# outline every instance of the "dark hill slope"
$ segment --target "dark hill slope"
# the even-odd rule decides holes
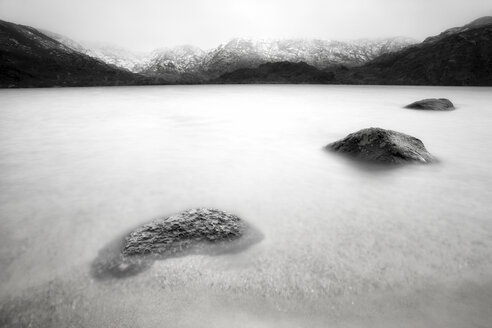
[[[330,83],[334,78],[334,74],[330,72],[324,72],[304,62],[295,63],[289,62],[276,62],[263,64],[256,68],[247,68],[239,69],[229,73],[225,73],[215,80],[216,83],[234,84],[245,83],[314,83]]]
[[[438,35],[429,37],[425,39],[424,43],[435,42],[441,40],[446,37],[455,34],[467,31],[468,30],[490,25],[492,24],[492,16],[485,16],[480,18],[479,18],[463,26],[459,27],[454,27],[446,30]]]
[[[337,83],[366,84],[390,84],[478,86],[492,85],[492,24],[487,24],[476,27],[472,26],[463,30],[455,30],[455,33],[449,33],[397,52],[379,57],[366,65],[348,70],[336,70]]]
[[[130,72],[111,66],[93,58],[69,48],[31,27],[0,21],[0,87],[36,87],[69,86],[121,85],[145,83],[143,78]]]

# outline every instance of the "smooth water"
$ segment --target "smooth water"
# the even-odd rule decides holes
[[[182,86],[0,90],[0,325],[18,327],[461,327],[492,327],[492,106],[492,88],[344,86],[280,86]],[[100,281],[90,275],[90,264],[105,245],[129,229],[157,217],[169,215],[193,207],[213,207],[233,212],[255,226],[264,236],[262,241],[239,253],[216,256],[193,255],[156,262],[149,270],[131,278]],[[412,165],[394,168],[361,165],[336,154],[323,151],[321,147],[359,129],[373,126],[397,130],[420,138],[439,162],[429,165]],[[402,109],[405,104],[427,97],[448,97],[458,108],[451,112],[433,112]]]

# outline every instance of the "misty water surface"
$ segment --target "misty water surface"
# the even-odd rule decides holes
[[[339,327],[403,327],[490,327],[492,296],[492,152],[492,88],[398,87],[358,86],[165,86],[18,90],[0,90],[0,320],[5,326],[108,327]],[[193,255],[156,262],[150,269],[130,278],[99,281],[90,274],[90,264],[103,247],[129,229],[156,218],[194,207],[213,207],[232,212],[254,225],[265,236],[260,242],[238,253],[217,256]],[[359,165],[335,154],[322,151],[323,146],[359,129],[373,126],[392,129],[419,137],[440,162],[430,165],[414,165],[392,168]],[[404,105],[426,97],[448,97],[458,108],[451,112],[431,112],[403,109]]]

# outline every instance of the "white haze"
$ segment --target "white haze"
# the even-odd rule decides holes
[[[150,0],[75,0],[0,0],[0,19],[33,26],[59,33],[80,41],[96,41],[120,45],[132,50],[144,51],[184,44],[191,44],[206,49],[214,47],[235,37],[270,38],[311,38],[343,40],[347,39],[403,36],[422,39],[451,27],[463,25],[476,18],[492,14],[491,0],[343,0],[337,1],[315,0],[176,0],[172,1]]]

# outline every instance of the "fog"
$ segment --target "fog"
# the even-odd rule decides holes
[[[289,38],[350,39],[401,36],[412,37],[419,40],[454,26],[461,26],[479,17],[492,14],[490,0],[400,0],[349,0],[341,1],[307,0],[303,1],[295,0],[187,0],[171,1],[149,0],[103,0],[0,0],[0,19],[11,21],[49,30],[82,41],[108,42],[135,50],[147,50],[184,44],[192,44],[206,49],[214,47],[235,37],[272,38]]]

